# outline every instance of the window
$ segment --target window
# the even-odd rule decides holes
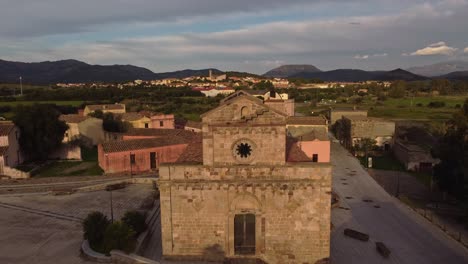
[[[312,162],[318,162],[318,154],[313,154],[312,158]]]
[[[145,123],[144,126],[145,128],[149,128],[149,124],[147,123]]]
[[[164,122],[162,121],[160,121],[160,127],[163,127],[164,126]]]
[[[236,149],[236,153],[239,157],[244,158],[246,158],[250,156],[252,151],[252,147],[247,143],[241,143],[237,145]]]
[[[136,163],[135,158],[135,154],[130,154],[130,162],[131,164],[135,164]]]

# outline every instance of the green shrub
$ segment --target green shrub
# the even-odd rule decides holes
[[[434,102],[430,102],[428,105],[428,107],[433,108],[438,108],[445,107],[446,103],[445,105],[445,102],[439,101],[432,101]]]
[[[84,239],[87,239],[90,245],[93,250],[100,251],[102,244],[104,240],[104,234],[106,229],[109,225],[109,221],[105,215],[100,212],[90,212],[83,222]]]
[[[135,248],[136,244],[136,240],[135,231],[129,226],[121,221],[117,221],[107,226],[104,234],[104,238],[103,249],[104,253],[109,254],[112,249],[121,250],[128,254],[132,252]]]
[[[136,233],[137,236],[146,230],[147,227],[145,222],[146,218],[145,214],[141,212],[137,211],[129,211],[127,212],[126,212],[122,219],[122,222],[126,224],[132,228]]]

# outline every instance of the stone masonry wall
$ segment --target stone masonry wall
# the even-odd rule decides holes
[[[235,214],[248,212],[256,215],[256,255],[269,263],[313,263],[329,256],[331,169],[328,164],[278,167],[243,166],[239,168],[212,168],[204,166],[162,166],[160,172],[161,215],[162,227],[163,255],[167,257],[176,256],[190,256],[212,260],[234,255],[233,219]]]

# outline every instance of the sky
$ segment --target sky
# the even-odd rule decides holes
[[[187,69],[217,68],[221,70],[243,71],[261,74],[275,67],[286,64],[311,64],[323,70],[350,68],[369,70],[389,70],[455,60],[468,60],[468,0],[253,0],[44,0],[0,0],[0,59],[15,61],[32,62],[76,59],[92,64],[130,64],[147,68],[155,72],[162,72]]]

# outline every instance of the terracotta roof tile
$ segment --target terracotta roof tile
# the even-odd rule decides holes
[[[87,119],[88,119],[88,116],[84,116],[76,114],[70,114],[66,115],[60,115],[59,120],[63,121],[67,123],[78,123],[82,122]]]
[[[291,116],[293,117],[288,117],[287,122],[288,125],[327,125],[327,121],[325,117],[321,116]]]
[[[202,141],[202,137],[199,133],[194,139],[187,147],[186,149],[178,159],[175,163],[194,163],[198,164],[203,163],[203,152]]]
[[[123,152],[127,151],[145,149],[159,147],[167,146],[184,144],[188,144],[187,140],[182,139],[184,138],[177,137],[172,136],[172,137],[155,138],[145,139],[140,139],[119,141],[115,141],[107,142],[102,144],[104,153]]]
[[[124,133],[125,136],[145,136],[147,137],[152,136],[157,137],[172,136],[176,136],[184,138],[191,140],[192,138],[196,133],[195,133],[191,131],[180,129],[162,129],[140,128],[133,128],[128,131],[129,132]]]
[[[287,141],[286,147],[287,149],[286,150],[287,162],[311,162],[311,159],[298,147],[296,143],[297,141],[290,138]]]

